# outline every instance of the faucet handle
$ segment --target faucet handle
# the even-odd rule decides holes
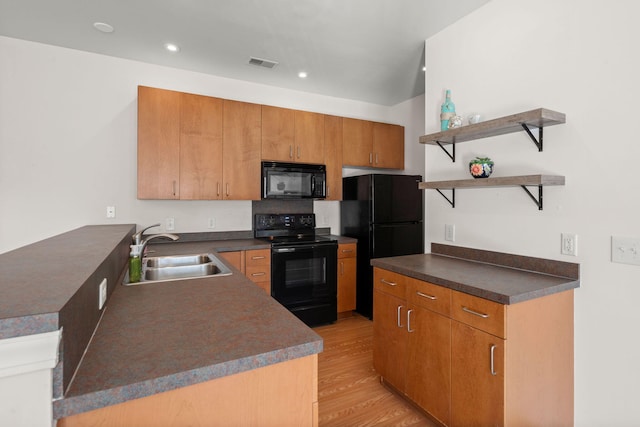
[[[158,223],[149,226],[136,233],[132,236],[133,241],[135,245],[140,245],[142,241],[142,236],[144,232],[150,228],[156,227],[161,225],[162,224]]]

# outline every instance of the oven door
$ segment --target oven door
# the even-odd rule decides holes
[[[272,297],[288,308],[293,308],[326,303],[335,304],[337,291],[337,243],[314,243],[272,248],[272,274],[271,279]]]

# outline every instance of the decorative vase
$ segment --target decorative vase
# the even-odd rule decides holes
[[[494,167],[494,162],[490,158],[486,157],[477,157],[469,162],[469,168],[471,175],[475,178],[488,178],[493,171]]]

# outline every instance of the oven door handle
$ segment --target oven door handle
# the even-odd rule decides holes
[[[273,253],[289,253],[313,249],[317,249],[321,248],[325,246],[332,246],[329,244],[310,244],[304,245],[297,245],[294,247],[288,247],[272,248]]]

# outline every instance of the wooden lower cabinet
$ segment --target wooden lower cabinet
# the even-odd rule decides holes
[[[245,251],[245,275],[257,285],[261,287],[268,295],[271,295],[271,249],[261,249],[259,250],[249,250]]]
[[[220,255],[248,278],[265,291],[269,295],[271,295],[271,254],[270,249],[260,249],[258,250],[248,250],[225,252],[221,252]]]
[[[378,289],[374,289],[374,302],[373,309],[374,327],[373,356],[374,368],[384,379],[388,383],[400,391],[404,391],[405,385],[406,357],[407,349],[407,338],[403,323],[406,312],[406,300],[397,297],[386,293]]]
[[[317,354],[275,364],[185,387],[75,415],[58,420],[57,427],[160,427],[191,426],[195,427],[228,426],[318,426],[317,359]]]
[[[454,321],[451,330],[451,352],[452,356],[451,365],[451,426],[500,426],[504,426],[505,380],[504,358],[506,341],[460,322]]]
[[[338,254],[337,303],[337,313],[347,315],[356,309],[356,258],[357,252],[356,243],[351,243],[347,244],[338,244]]]
[[[374,268],[374,367],[385,381],[420,407],[442,425],[458,427],[477,426],[572,426],[574,394],[573,383],[573,289],[516,304],[504,305],[381,269]]]
[[[427,309],[420,307],[411,306],[410,310],[408,328],[408,356],[405,393],[413,401],[439,421],[446,425],[450,425],[450,419],[451,362],[451,353],[450,349],[451,335],[451,319]]]

